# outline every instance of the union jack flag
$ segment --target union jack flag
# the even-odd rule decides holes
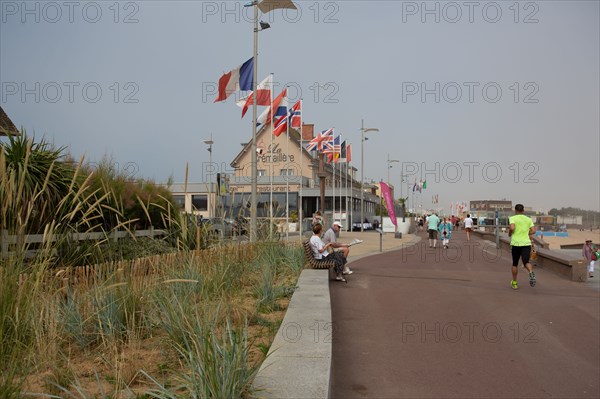
[[[316,137],[311,140],[306,146],[307,151],[312,151],[316,150],[319,151],[323,151],[326,145],[333,141],[334,137],[334,127],[325,131],[318,133]]]
[[[332,141],[330,141],[324,144],[324,148],[322,152],[325,154],[331,153],[334,158],[336,154],[340,153],[341,149],[341,145],[340,142],[341,140],[339,135]]]

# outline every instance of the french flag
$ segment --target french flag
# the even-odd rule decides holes
[[[219,91],[218,96],[214,102],[218,102],[226,100],[231,94],[237,91],[250,91],[254,89],[253,72],[254,74],[254,59],[253,57],[248,60],[238,67],[225,74],[219,79],[218,88]]]

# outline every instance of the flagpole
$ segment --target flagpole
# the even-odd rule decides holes
[[[347,154],[346,152],[345,165],[345,195],[346,223],[346,229],[350,225],[349,220],[350,211],[348,205],[349,201],[348,197],[349,193],[348,187],[349,189],[348,173],[348,169]]]
[[[289,139],[291,119],[289,114],[290,108],[289,110],[289,103],[286,114],[287,121],[286,132],[287,137],[286,138],[286,161],[284,165],[286,165],[286,175],[285,173],[286,181],[286,240],[289,241],[289,177]]]
[[[303,120],[302,115],[304,111],[302,105],[302,99],[300,99],[300,179],[299,200],[299,204],[297,205],[298,211],[298,217],[300,224],[299,231],[300,235],[301,240],[302,238],[303,229],[302,231],[303,219],[302,193],[303,187],[303,150],[304,152],[303,143]]]
[[[277,110],[273,111],[273,90],[271,90],[271,110],[270,121],[271,125],[270,144],[269,150],[270,162],[269,174],[270,176],[270,188],[269,211],[269,217],[270,221],[269,226],[269,239],[272,240],[273,218],[273,156],[274,158],[273,149],[273,132],[274,128],[273,117],[276,113]],[[275,75],[272,72],[271,75]],[[274,82],[274,78],[272,81]]]
[[[336,221],[335,217],[336,209],[336,203],[335,205],[336,200],[335,196],[336,188],[336,174],[335,153],[335,139],[336,141],[335,133],[335,129],[334,127],[333,134],[333,142],[332,151],[331,156],[332,154],[331,162],[333,169],[333,177],[332,181],[333,185],[332,200],[332,207],[333,211],[332,216],[332,223]]]
[[[343,189],[342,168],[340,164],[340,174],[339,172],[340,178],[340,188],[339,192],[340,206],[339,212],[340,214],[340,223],[341,221],[341,216],[343,212],[342,201],[342,187]],[[337,157],[338,163],[341,162],[341,150],[342,140],[342,136],[341,134],[339,135],[340,139],[340,151],[338,159]]]
[[[257,101],[253,101],[252,141],[251,162],[251,199],[250,222],[250,230],[249,234],[250,242],[256,242],[257,213],[257,146],[256,141],[257,129],[256,125],[257,117]],[[254,92],[257,93],[258,47],[258,1],[254,5],[254,26],[253,49],[254,64],[253,73],[253,80]]]

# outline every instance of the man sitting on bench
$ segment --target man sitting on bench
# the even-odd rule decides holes
[[[343,271],[346,261],[341,252],[337,252],[329,253],[327,249],[333,245],[330,243],[326,244],[321,240],[322,224],[316,224],[313,228],[313,235],[310,240],[310,245],[313,251],[314,258],[318,262],[322,262],[333,258],[335,264],[334,269],[336,276],[336,280],[339,281],[346,282],[346,280],[343,276]]]

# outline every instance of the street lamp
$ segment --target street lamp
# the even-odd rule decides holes
[[[364,120],[361,120],[361,129],[360,127],[361,135],[361,218],[360,222],[361,228],[361,232],[365,231],[364,230],[364,149],[365,133],[370,132],[377,132],[380,130],[377,128],[364,128]]]
[[[253,117],[252,128],[251,174],[251,198],[250,221],[250,228],[249,237],[251,242],[255,242],[257,237],[257,204],[258,200],[257,191],[257,147],[256,143],[257,129],[257,101],[253,101],[252,108]],[[245,5],[245,7],[251,6],[254,7],[254,15],[253,58],[254,62],[253,73],[253,90],[256,94],[257,85],[258,67],[258,32],[270,28],[270,24],[260,21],[260,28],[259,30],[258,10],[258,1],[255,0],[250,3]]]
[[[388,155],[387,162],[388,166],[387,183],[389,187],[390,185],[390,170],[392,167],[391,163],[398,163],[401,161],[397,160],[390,160],[389,156],[389,152]]]
[[[209,152],[209,163],[210,167],[209,184],[209,192],[210,204],[211,204],[209,213],[209,217],[214,217],[214,211],[212,195],[212,174],[213,170],[212,159],[212,146],[214,143],[212,139],[212,132],[211,134],[211,138],[208,140],[203,140],[204,144],[208,145],[207,151]]]

